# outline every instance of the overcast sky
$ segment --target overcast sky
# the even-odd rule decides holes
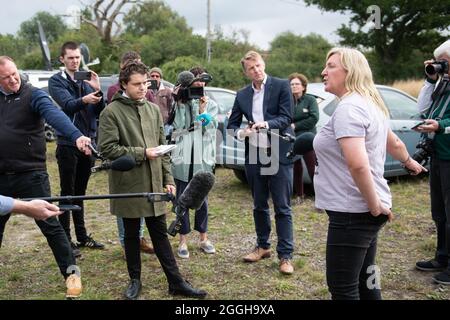
[[[271,41],[278,34],[285,31],[291,31],[297,34],[307,35],[312,32],[318,33],[334,44],[338,39],[335,30],[342,24],[348,23],[348,17],[339,13],[323,13],[315,7],[306,7],[301,0],[211,0],[211,25],[213,30],[216,25],[220,25],[225,34],[228,35],[240,29],[245,29],[249,31],[249,41],[264,49],[268,48]],[[29,19],[38,11],[47,11],[53,14],[65,14],[70,6],[83,6],[79,0],[15,0],[9,2],[0,12],[0,34],[15,34],[18,30],[21,23]],[[193,28],[195,33],[206,35],[206,7],[207,0],[164,0],[168,5],[186,19],[188,24]],[[91,3],[93,0],[83,0],[84,3]]]

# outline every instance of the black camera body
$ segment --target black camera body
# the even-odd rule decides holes
[[[74,74],[74,80],[85,80],[90,81],[92,76],[92,75],[91,71],[75,71]]]
[[[449,72],[449,64],[447,60],[439,60],[425,66],[425,72],[430,75],[441,74],[441,75],[446,74]]]
[[[190,86],[186,88],[184,87],[179,87],[175,89],[173,93],[176,102],[180,100],[184,102],[194,99],[199,99],[204,96],[204,88],[202,87],[196,87]]]
[[[427,137],[421,140],[420,140],[416,147],[417,151],[413,154],[412,158],[423,166],[427,164],[429,158],[433,152],[433,140]]]
[[[148,89],[151,90],[158,90],[158,81],[153,79],[151,79],[150,81],[149,79],[148,85]]]

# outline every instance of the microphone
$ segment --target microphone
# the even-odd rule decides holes
[[[195,120],[201,122],[202,127],[206,126],[211,122],[212,118],[213,117],[209,114],[205,113],[198,115]]]
[[[187,209],[193,209],[197,210],[202,206],[208,194],[212,188],[215,182],[215,177],[212,173],[204,171],[200,171],[194,175],[188,184],[186,188],[178,199],[177,205],[175,209],[176,214],[176,218],[170,225],[167,231],[168,235],[174,236],[178,233],[181,227],[181,219]]]
[[[177,77],[177,84],[178,84],[182,87],[186,88],[188,87],[194,82],[195,78],[195,77],[192,72],[188,71],[183,71],[179,73]]]
[[[308,152],[312,150],[313,150],[313,141],[315,136],[313,133],[309,132],[305,132],[305,133],[300,134],[295,140],[292,150],[287,153],[286,156],[288,158],[292,158],[296,155],[303,155]]]
[[[109,169],[117,171],[128,171],[132,169],[136,166],[136,162],[134,158],[130,155],[125,155],[123,156],[118,158],[112,161],[106,161],[101,164],[102,165],[95,166],[91,168],[91,172],[93,173],[104,170],[109,170]]]

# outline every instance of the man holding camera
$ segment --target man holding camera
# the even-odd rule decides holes
[[[81,53],[79,45],[74,42],[65,42],[61,48],[60,61],[64,64],[65,70],[53,75],[49,80],[49,93],[76,127],[86,136],[90,138],[94,146],[97,130],[97,118],[105,106],[98,76],[94,71],[79,71],[81,59]],[[92,156],[87,156],[78,150],[73,143],[56,130],[58,140],[57,143],[56,156],[59,168],[61,196],[70,195],[85,195],[88,182],[91,172],[91,168],[95,160]],[[83,201],[74,201],[73,204],[78,205],[81,209],[72,213],[78,244],[71,242],[72,247],[76,256],[80,256],[79,246],[95,249],[103,249],[104,245],[94,240],[87,232],[85,226]],[[71,241],[70,228],[70,211],[66,211],[59,216],[59,220],[65,231],[70,242]]]
[[[149,92],[153,92],[155,99],[155,103],[159,106],[163,119],[164,124],[166,125],[168,121],[170,112],[172,108],[173,101],[172,92],[171,88],[165,87],[162,82],[163,76],[162,70],[158,67],[154,67],[150,69],[150,76],[151,86]]]
[[[434,51],[434,60],[425,61],[426,81],[419,95],[418,104],[419,111],[427,116],[423,124],[419,125],[416,130],[425,134],[432,145],[430,168],[430,191],[432,218],[436,224],[437,234],[437,247],[434,259],[416,262],[416,269],[424,271],[441,271],[432,278],[438,284],[450,285],[450,171],[450,135],[447,129],[450,125],[450,87],[449,83],[450,43],[449,39]]]
[[[203,88],[210,77],[202,67],[196,67],[188,71],[180,72],[177,82],[182,86],[177,90],[178,94],[176,98],[173,126],[174,132],[187,131],[185,134],[178,136],[175,140],[177,147],[172,154],[172,174],[175,180],[177,191],[177,201],[195,174],[200,171],[213,172],[215,166],[216,144],[216,137],[218,106],[214,101],[205,96]],[[215,247],[207,237],[208,217],[208,202],[206,198],[201,207],[195,211],[195,221],[194,230],[199,231],[199,249],[208,254],[215,254]],[[177,253],[180,258],[189,259],[189,254],[187,243],[187,236],[191,231],[189,215],[189,209],[182,215],[180,234],[180,241]],[[200,121],[201,117],[205,119],[211,119],[208,123]]]

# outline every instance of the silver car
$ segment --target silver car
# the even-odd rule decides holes
[[[404,92],[388,86],[376,85],[390,113],[390,126],[393,131],[405,144],[410,154],[414,154],[418,142],[420,138],[420,134],[410,129],[416,124],[420,118],[417,109],[417,103],[416,99]],[[246,182],[244,168],[245,150],[244,143],[223,132],[222,133],[221,150],[217,150],[217,162],[225,167],[233,169],[236,176],[241,181]],[[338,103],[337,99],[334,95],[324,91],[324,87],[322,83],[310,83],[307,88],[307,93],[316,97],[318,103],[320,116],[317,126],[318,131],[326,123],[334,111]],[[400,162],[387,155],[385,166],[384,177],[392,177],[408,174],[401,166]],[[308,175],[304,162],[304,174],[303,179],[305,183],[312,183]],[[245,117],[241,126],[243,127],[247,125]],[[224,128],[227,128],[225,123]]]

